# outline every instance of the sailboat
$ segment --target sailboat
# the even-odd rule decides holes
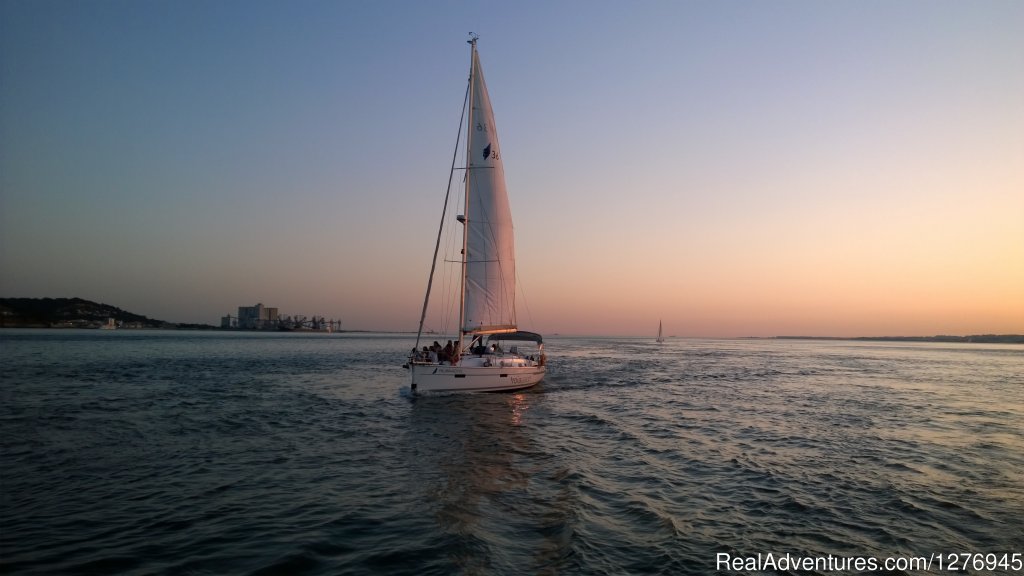
[[[662,326],[662,322],[663,321],[659,320],[659,324],[658,333],[656,340],[657,343],[662,343],[664,342]]]
[[[465,205],[463,214],[455,218],[462,226],[461,279],[458,336],[452,351],[435,360],[436,351],[419,350],[447,207],[446,200],[415,346],[407,364],[411,374],[411,387],[414,392],[441,391],[511,391],[535,386],[544,376],[546,360],[543,350],[543,339],[539,334],[519,330],[515,313],[515,292],[516,284],[513,228],[496,125],[477,50],[477,37],[471,34],[471,64],[466,96],[469,105],[466,123]],[[533,342],[532,353],[520,349],[520,343]],[[453,156],[452,175],[457,172]],[[506,351],[502,346],[511,343]]]

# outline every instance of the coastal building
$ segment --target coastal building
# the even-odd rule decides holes
[[[243,329],[262,329],[272,327],[277,325],[279,317],[278,308],[264,307],[261,302],[254,306],[242,307],[238,307],[237,327]]]
[[[342,320],[329,320],[322,316],[286,315],[280,314],[278,308],[264,306],[261,302],[253,306],[239,306],[237,316],[226,315],[221,318],[221,328],[226,329],[249,330],[311,331],[316,332],[328,332],[341,331]]]

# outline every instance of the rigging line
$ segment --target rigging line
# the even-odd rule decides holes
[[[471,82],[468,82],[464,98],[464,102],[460,118],[455,149],[453,153],[452,167],[450,172],[443,210],[439,226],[439,230],[435,246],[429,278],[421,314],[414,350],[418,350],[429,302],[437,260],[451,188],[452,179],[455,172],[455,163],[457,158],[461,139],[462,127],[466,111],[466,107],[469,97]]]
[[[527,311],[527,315],[529,319],[529,323],[528,326],[536,326],[533,321],[532,312],[527,301],[525,289],[523,284],[517,266],[516,273],[517,286],[518,286],[520,293],[522,297],[523,304]]]
[[[445,264],[443,277],[445,285],[442,307],[444,321],[442,333],[446,335],[452,334],[452,328],[457,321],[458,292],[456,288],[460,283],[459,273],[460,268],[450,264],[461,264],[461,260],[457,262],[446,256],[455,253],[456,235],[452,227],[448,227],[446,233]]]
[[[440,298],[434,297],[432,301],[440,304],[432,304],[441,322],[440,334],[451,334],[451,327],[457,322],[453,318],[457,317],[456,307],[458,303],[457,292],[454,288],[458,282],[459,269],[450,265],[462,262],[451,259],[456,251],[455,247],[457,234],[452,226],[446,226],[442,241],[444,248],[444,254],[439,256],[443,265],[440,272],[442,284]],[[461,200],[460,196],[457,200]]]
[[[464,226],[455,227],[447,226],[445,241],[446,245],[444,258],[446,266],[446,289],[444,302],[445,306],[445,325],[444,334],[458,336],[460,332],[459,320],[461,312],[460,307],[460,296],[462,288],[462,269],[463,261],[461,256],[463,243]],[[453,206],[464,206],[465,190],[464,185],[458,185],[456,189],[456,200]],[[465,165],[468,161],[468,146],[464,145],[460,155],[460,163]],[[456,255],[459,255],[459,259],[455,260]]]

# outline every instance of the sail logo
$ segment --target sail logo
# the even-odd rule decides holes
[[[500,158],[496,150],[492,152],[492,146],[490,143],[483,149],[483,159],[487,159],[489,158],[497,160]]]

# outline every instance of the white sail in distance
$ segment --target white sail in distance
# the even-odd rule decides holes
[[[478,54],[474,46],[472,57],[472,76],[470,122],[467,128],[466,227],[466,265],[464,314],[462,331],[468,333],[492,333],[516,330],[515,304],[515,257],[513,228],[496,125]]]

